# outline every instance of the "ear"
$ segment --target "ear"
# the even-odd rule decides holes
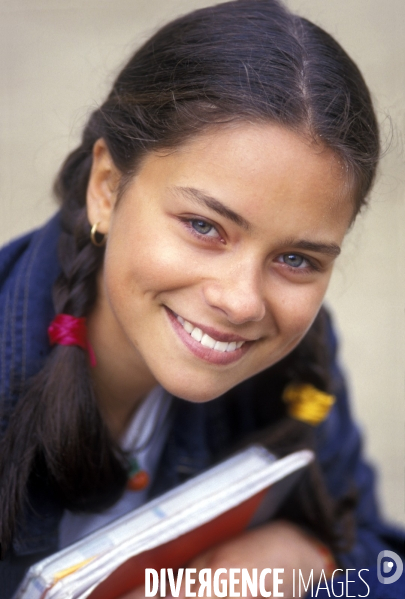
[[[87,214],[90,225],[100,223],[97,229],[99,233],[108,233],[111,218],[117,199],[117,191],[120,178],[120,173],[114,164],[105,142],[101,137],[95,143],[93,149],[93,161],[87,191],[86,201],[87,205]]]

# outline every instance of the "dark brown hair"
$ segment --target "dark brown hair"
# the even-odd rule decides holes
[[[291,13],[275,0],[238,0],[196,11],[167,24],[138,50],[119,74],[107,99],[91,116],[83,134],[81,145],[66,159],[54,188],[61,203],[62,231],[59,248],[61,273],[54,287],[54,312],[83,316],[89,315],[96,297],[96,276],[103,259],[103,250],[90,244],[85,204],[94,143],[100,138],[104,139],[115,164],[122,174],[121,187],[130,180],[143,156],[154,150],[175,147],[210,127],[241,121],[276,123],[314,138],[334,151],[345,167],[353,190],[353,213],[358,213],[374,180],[379,153],[378,129],[369,92],[357,67],[335,40],[314,24]],[[126,478],[125,460],[111,439],[98,411],[85,353],[77,347],[56,346],[49,354],[42,369],[28,384],[12,415],[1,446],[0,469],[0,538],[4,547],[10,544],[17,520],[25,502],[30,479],[34,470],[45,472],[52,488],[67,508],[89,510],[113,504],[122,492]],[[308,347],[317,342],[309,338],[291,356],[287,365],[293,377],[305,380],[318,372],[319,385],[327,388],[327,378]]]

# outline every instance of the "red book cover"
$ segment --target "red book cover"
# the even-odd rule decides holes
[[[146,568],[152,568],[158,570],[162,568],[171,568],[176,569],[187,564],[194,557],[218,543],[225,541],[240,533],[248,526],[269,489],[265,489],[247,500],[210,521],[190,531],[171,541],[132,557],[123,563],[111,574],[89,595],[88,599],[117,599],[123,594],[139,586],[144,586]]]

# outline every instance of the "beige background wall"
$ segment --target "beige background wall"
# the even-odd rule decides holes
[[[405,282],[404,271],[405,189],[404,138],[405,112],[405,2],[401,0],[289,0],[289,6],[320,24],[336,36],[360,66],[373,92],[387,150],[369,210],[356,224],[354,231],[348,236],[343,254],[339,260],[329,296],[342,338],[342,356],[352,388],[354,408],[365,434],[368,455],[379,465],[381,497],[385,512],[393,519],[405,523],[405,427],[404,376]],[[1,47],[0,82],[0,243],[43,222],[55,210],[50,191],[52,178],[64,156],[76,143],[81,126],[90,110],[101,100],[117,68],[135,47],[160,25],[175,15],[215,2],[200,0],[0,0],[0,41]]]

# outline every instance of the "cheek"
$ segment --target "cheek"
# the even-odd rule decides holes
[[[327,287],[330,275],[325,273],[319,280],[311,284],[290,284],[282,285],[281,288],[274,289],[270,299],[270,310],[273,315],[279,334],[284,337],[286,342],[296,344],[305,334],[310,327],[316,316],[322,303]]]
[[[261,355],[259,368],[254,367],[256,371],[263,370],[274,365],[291,352],[299,343],[305,335],[316,317],[322,302],[327,285],[327,281],[323,286],[299,285],[291,286],[287,289],[273,290],[272,298],[269,302],[270,323],[268,341],[261,349]]]
[[[125,231],[118,227],[111,232],[105,256],[105,280],[107,289],[115,296],[119,295],[123,297],[157,293],[174,289],[184,284],[187,274],[192,269],[184,267],[187,262],[186,257],[181,253],[180,249],[170,235],[162,236],[157,239],[155,235],[150,234],[151,227],[137,226]]]

